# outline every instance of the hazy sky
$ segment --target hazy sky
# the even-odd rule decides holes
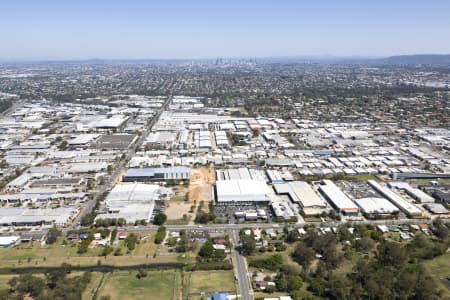
[[[83,0],[0,0],[0,59],[27,59],[146,58],[262,57],[269,56],[331,55],[342,56],[379,56],[421,53],[450,53],[450,1],[446,0],[328,0],[289,1],[281,0],[209,0],[205,1],[187,0],[136,1],[130,0],[115,1]]]

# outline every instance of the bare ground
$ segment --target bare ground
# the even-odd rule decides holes
[[[189,202],[199,204],[203,200],[205,204],[203,209],[207,210],[212,199],[212,185],[215,184],[215,169],[212,167],[208,168],[204,168],[192,169],[191,172],[189,190]]]
[[[185,213],[190,221],[189,223],[193,222],[193,221],[195,217],[195,213],[191,213],[189,212],[191,207],[193,203],[181,201],[170,201],[165,211],[165,213],[167,216],[168,220],[177,220],[182,219]]]

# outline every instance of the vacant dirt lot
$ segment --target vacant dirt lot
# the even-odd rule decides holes
[[[201,200],[205,202],[204,206],[206,210],[211,199],[212,187],[215,182],[215,168],[199,168],[197,169],[192,169],[190,174],[189,197],[189,202],[194,203],[200,204]]]
[[[189,202],[179,201],[169,201],[167,202],[168,204],[165,213],[167,216],[168,220],[178,220],[182,219],[184,214],[188,215],[188,220],[191,220],[191,223],[195,218],[195,213],[189,213],[190,209],[193,204]]]

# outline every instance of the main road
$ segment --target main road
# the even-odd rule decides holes
[[[239,288],[241,297],[240,300],[253,300],[253,293],[250,282],[248,274],[248,270],[246,260],[241,251],[241,248],[239,244],[239,240],[237,230],[230,230],[230,235],[234,248],[235,259],[234,261],[235,269],[235,273],[239,284]]]
[[[397,220],[376,220],[354,221],[339,221],[317,222],[308,222],[288,224],[266,223],[254,223],[248,224],[244,223],[238,224],[219,224],[197,225],[165,225],[166,229],[170,231],[190,230],[191,231],[208,231],[212,232],[217,231],[238,231],[245,228],[256,229],[254,228],[267,229],[273,229],[282,228],[286,225],[298,228],[313,224],[317,226],[326,227],[336,227],[343,224],[355,225],[356,224],[364,224],[376,226],[377,225],[391,225],[414,224],[420,224],[424,223],[429,224],[433,221],[430,219],[401,219]],[[150,224],[149,225],[131,226],[119,228],[120,231],[134,232],[147,231],[157,231],[158,226]],[[450,222],[450,219],[443,219],[444,222]],[[117,227],[112,227],[109,229],[113,229]]]

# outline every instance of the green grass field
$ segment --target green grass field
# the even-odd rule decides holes
[[[85,300],[91,300],[94,293],[96,289],[100,283],[104,275],[103,273],[97,272],[92,272],[91,275],[91,280],[84,291],[83,290],[82,299]]]
[[[199,292],[235,291],[235,284],[234,275],[233,271],[196,271],[194,272],[186,273],[188,293]]]
[[[157,251],[157,245],[154,244],[154,238],[155,232],[142,234],[143,239],[137,244],[135,249],[131,253],[127,253],[127,249],[122,240],[118,245],[113,248],[121,247],[123,255],[119,256],[108,255],[106,258],[99,256],[104,248],[101,245],[93,248],[89,248],[87,253],[81,254],[77,254],[78,244],[76,243],[70,244],[63,246],[61,237],[56,243],[50,245],[42,245],[38,242],[23,244],[17,247],[0,249],[0,268],[47,266],[59,266],[63,263],[82,266],[97,265],[99,260],[101,264],[118,266],[131,265],[135,265],[151,263],[156,263],[179,262],[179,253],[171,253],[168,255],[162,255],[155,258],[153,256]],[[192,253],[187,253],[185,256],[190,260],[196,256]]]
[[[98,257],[102,250],[100,247],[89,249],[87,253],[81,254],[77,254],[77,245],[69,245],[63,246],[60,239],[57,243],[50,245],[42,245],[38,242],[34,242],[20,245],[17,247],[0,249],[0,267],[23,266],[44,265],[48,265],[52,264],[59,265],[63,262],[76,258],[81,258]]]
[[[147,277],[139,279],[136,277],[137,271],[115,271],[115,272],[107,274],[98,294],[99,299],[103,296],[109,296],[113,299],[132,299],[161,300],[159,299],[172,300],[179,299],[181,290],[181,279],[180,272],[176,271],[149,271]]]
[[[442,278],[447,278],[450,274],[450,252],[445,254],[428,261],[425,261],[424,264],[435,279],[438,284],[439,287],[446,292],[446,296],[450,299],[450,291],[441,281]]]

